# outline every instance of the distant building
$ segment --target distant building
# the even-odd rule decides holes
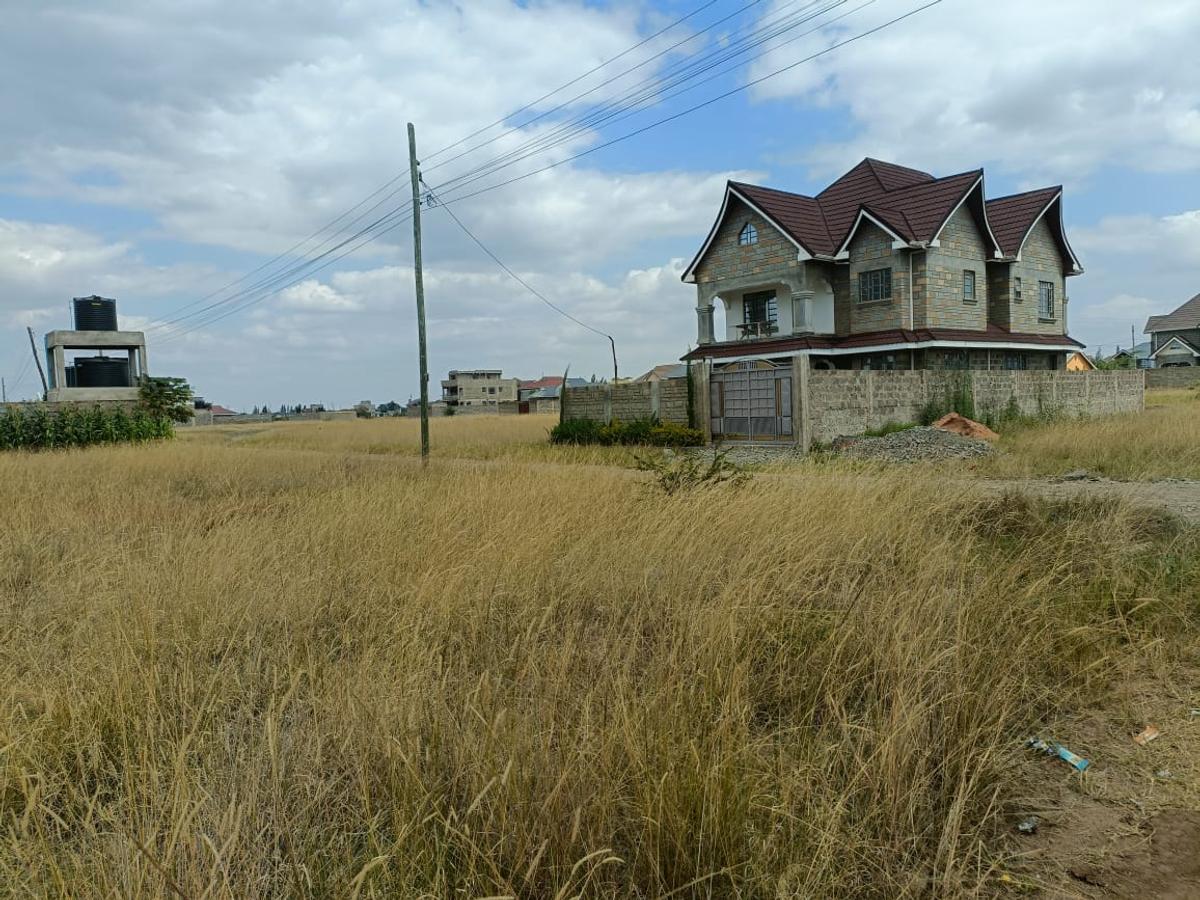
[[[1119,348],[1109,359],[1110,361],[1125,362],[1136,368],[1152,368],[1154,362],[1151,358],[1151,342],[1142,342],[1124,350]]]
[[[634,379],[635,382],[655,382],[675,378],[681,378],[687,376],[687,365],[680,363],[672,363],[659,365]]]
[[[1088,356],[1081,351],[1068,355],[1065,367],[1067,371],[1076,372],[1090,371],[1095,370],[1096,366]]]
[[[1152,367],[1200,366],[1200,293],[1167,315],[1151,316],[1143,330],[1152,336],[1149,357]]]
[[[559,413],[563,379],[559,377],[558,384],[542,388],[530,394],[522,404],[528,408],[520,411],[534,414]],[[588,384],[587,380],[582,378],[569,378],[566,383],[568,387],[581,387]]]
[[[518,400],[519,380],[515,378],[503,378],[501,370],[451,370],[447,379],[442,381],[442,401],[446,406],[461,407],[496,407],[499,402]]]
[[[533,394],[538,391],[548,388],[561,386],[563,380],[563,376],[542,376],[541,378],[530,380],[521,380],[519,384],[518,399],[523,401],[528,399]]]

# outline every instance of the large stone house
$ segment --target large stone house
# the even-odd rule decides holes
[[[1151,335],[1149,358],[1151,367],[1195,366],[1200,364],[1200,293],[1169,314],[1150,317],[1144,331]]]
[[[1060,369],[1081,344],[1068,336],[1066,279],[1083,271],[1064,234],[1060,186],[988,200],[982,169],[945,177],[867,158],[813,197],[729,181],[719,214],[698,254],[682,276],[697,288],[698,346],[684,358],[707,361],[715,369],[756,361],[778,365],[805,356],[813,369]]]

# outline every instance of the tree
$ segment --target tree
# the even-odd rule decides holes
[[[139,406],[153,417],[181,423],[190,420],[194,414],[194,394],[188,382],[180,378],[143,376],[139,388]]]

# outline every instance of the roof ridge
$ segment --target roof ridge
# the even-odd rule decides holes
[[[912,184],[899,187],[891,191],[885,191],[885,195],[893,194],[930,187],[938,184],[944,182],[970,175],[973,176],[981,176],[985,173],[982,167],[949,175],[933,177],[930,181],[918,182]]]
[[[797,197],[810,200],[815,200],[816,198],[812,196],[763,185],[754,184],[746,182],[740,182],[730,179],[728,182],[730,186],[751,188],[757,190],[768,191],[772,193],[781,194],[792,197]]]
[[[1061,192],[1064,186],[1060,185],[1051,186],[1019,192],[1011,194],[998,196],[987,200],[989,203],[1002,200],[1006,200],[1029,196],[1035,194],[1050,191]]]

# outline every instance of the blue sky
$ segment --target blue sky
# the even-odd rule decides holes
[[[17,1],[0,36],[0,268],[0,372],[19,397],[36,391],[23,327],[64,327],[71,295],[114,295],[126,326],[149,327],[151,370],[187,377],[204,396],[229,406],[408,398],[417,388],[409,225],[284,291],[196,330],[155,326],[304,238],[406,167],[405,122],[416,122],[423,157],[589,70],[693,10],[690,20],[533,108],[539,114],[687,38],[694,38],[611,84],[451,164],[426,170],[432,185],[550,129],[633,83],[718,52],[752,28],[792,25],[750,59],[676,99],[647,103],[624,120],[586,132],[479,183],[485,185],[555,162],[790,64],[916,8],[917,0],[567,3],[475,0],[468,4],[383,0],[238,4],[223,0]],[[579,318],[614,334],[627,375],[676,358],[695,340],[694,294],[677,276],[707,233],[729,176],[811,194],[867,154],[941,174],[985,166],[990,196],[1062,182],[1069,236],[1087,272],[1069,283],[1071,333],[1092,346],[1125,344],[1149,314],[1168,311],[1200,290],[1200,8],[1182,0],[1163,0],[1137,9],[1106,0],[980,4],[972,0],[945,0],[913,17],[643,135],[453,206],[465,223],[538,290]],[[608,372],[608,343],[549,311],[501,272],[435,207],[424,214],[433,385],[447,369],[487,366],[525,377],[560,371]]]

